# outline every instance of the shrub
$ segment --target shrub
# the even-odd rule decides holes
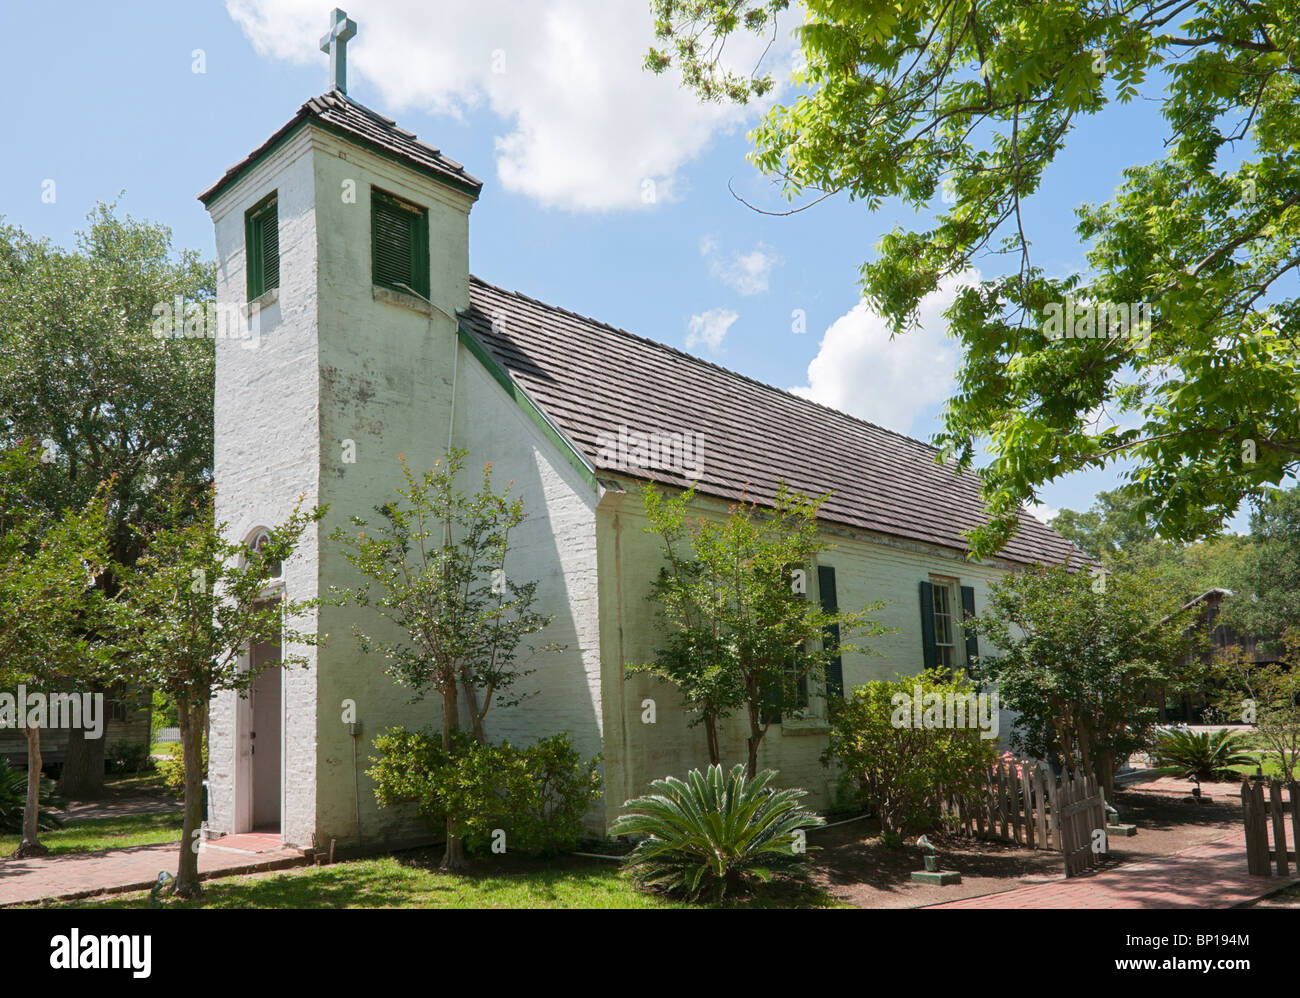
[[[1236,765],[1255,765],[1258,760],[1242,751],[1243,746],[1240,736],[1226,730],[1199,733],[1175,729],[1162,733],[1157,740],[1153,752],[1155,765],[1160,768],[1174,768],[1184,777],[1207,781],[1232,776],[1229,767]]]
[[[141,743],[119,744],[108,750],[105,759],[106,773],[141,773],[151,771],[155,768],[150,745]]]
[[[911,705],[917,686],[925,697],[933,695],[967,699],[975,692],[972,683],[960,672],[949,678],[934,670],[915,676],[870,682],[855,689],[849,698],[832,702],[829,745],[822,757],[823,763],[840,765],[842,789],[872,809],[886,833],[901,834],[905,829],[926,830],[936,823],[939,805],[947,796],[979,793],[996,757],[993,740],[982,738],[980,731],[970,727],[896,726],[894,722],[904,703]]]
[[[795,873],[801,869],[805,855],[796,848],[800,830],[823,825],[825,820],[800,806],[805,790],[768,788],[777,772],[765,769],[749,781],[744,765],[737,764],[726,774],[721,766],[711,765],[703,775],[698,769],[688,773],[685,782],[672,776],[652,782],[653,793],[624,803],[625,811],[610,828],[611,834],[646,835],[624,862],[639,886],[695,898],[708,893],[716,900],[755,881],[768,882],[776,872]]]
[[[374,742],[379,754],[368,774],[376,783],[376,798],[381,807],[413,802],[435,829],[443,830],[451,817],[453,834],[464,839],[468,852],[487,851],[498,828],[505,832],[508,849],[528,854],[551,855],[575,849],[585,813],[600,795],[599,756],[584,763],[566,735],[558,734],[521,749],[508,743],[482,744],[466,733],[455,734],[450,752],[443,749],[440,735],[393,727],[380,734]]]
[[[174,743],[168,747],[168,755],[156,763],[156,767],[166,787],[178,795],[184,793],[185,783],[185,775],[182,748],[181,743]],[[208,745],[205,737],[202,744],[202,768],[205,779],[208,769]]]
[[[27,769],[13,766],[4,757],[0,756],[0,833],[11,834],[21,833],[23,815],[27,791]],[[63,802],[57,793],[53,782],[43,775],[40,779],[38,829],[49,830],[60,827],[63,821],[49,809],[60,807]]]

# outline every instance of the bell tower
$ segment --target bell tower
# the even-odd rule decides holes
[[[399,485],[399,453],[415,468],[427,468],[446,451],[458,348],[456,313],[469,307],[468,218],[482,184],[439,151],[347,95],[346,46],[359,29],[343,10],[335,10],[320,48],[330,56],[330,89],[302,105],[295,116],[200,196],[216,228],[219,314],[236,318],[216,345],[215,467],[218,518],[238,541],[286,518],[298,500],[329,509],[283,567],[281,584],[288,599],[311,599],[355,582],[347,561],[325,542],[330,532],[356,515],[368,519]],[[282,670],[279,745],[251,739],[251,707],[234,695],[219,698],[212,711],[210,825],[216,833],[248,831],[253,827],[252,789],[258,759],[279,752],[282,839],[299,847],[337,837],[341,844],[390,817],[376,812],[373,795],[353,795],[353,780],[321,780],[321,773],[352,765],[353,750],[364,751],[376,732],[365,728],[366,717],[400,718],[412,709],[382,669],[359,670],[348,610],[321,605],[312,620],[294,624],[323,638],[320,646],[293,650],[308,656],[308,668]],[[357,703],[364,736],[341,720],[344,700]]]

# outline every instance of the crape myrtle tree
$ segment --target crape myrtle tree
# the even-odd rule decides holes
[[[809,498],[781,484],[769,509],[745,499],[732,505],[723,521],[689,516],[695,489],[664,495],[648,483],[641,492],[650,524],[644,529],[660,538],[665,559],[649,596],[657,605],[668,627],[665,644],[651,662],[633,664],[629,671],[649,672],[675,685],[705,731],[710,765],[722,765],[719,723],[740,711],[746,720],[747,775],[757,776],[759,748],[774,717],[797,714],[806,708],[808,692],[824,682],[827,662],[855,648],[842,640],[855,631],[875,636],[887,630],[867,617],[885,604],[876,601],[855,612],[830,611],[808,597],[806,584],[817,554],[828,547],[818,532],[817,513],[825,498]]]
[[[353,516],[353,529],[336,528],[331,537],[363,579],[358,587],[337,591],[338,600],[369,608],[396,627],[397,638],[389,640],[355,628],[363,650],[374,650],[387,660],[389,674],[419,700],[432,693],[441,705],[442,751],[452,753],[466,724],[476,744],[486,744],[485,715],[494,703],[509,707],[524,699],[514,690],[518,680],[530,673],[518,667],[520,650],[534,651],[523,639],[544,629],[553,617],[536,612],[537,582],[512,578],[507,565],[512,531],[525,520],[524,500],[505,491],[493,491],[491,463],[485,465],[477,492],[461,492],[456,481],[469,455],[464,449],[452,449],[419,478],[399,454],[404,481],[393,500],[378,507],[374,523]],[[453,816],[449,813],[442,869],[459,869],[467,866],[462,839],[453,833]],[[468,716],[462,719],[460,697],[464,698]]]
[[[986,610],[967,624],[1000,650],[997,656],[982,656],[972,669],[974,679],[996,683],[1001,704],[1019,714],[1012,744],[1019,751],[1091,773],[1109,797],[1116,770],[1132,751],[1147,746],[1159,713],[1150,692],[1159,688],[1184,689],[1197,682],[1196,665],[1179,666],[1193,641],[1186,632],[1195,619],[1196,607],[1180,609],[1180,599],[1158,586],[1149,571],[1098,575],[1060,565],[1031,567],[1002,578],[990,588]]]
[[[87,635],[103,624],[103,599],[94,582],[108,564],[108,527],[104,489],[92,495],[83,508],[51,513],[36,498],[39,481],[37,447],[19,445],[0,449],[0,691],[12,691],[21,684],[31,693],[79,694],[107,665],[105,645],[90,641]],[[23,718],[28,751],[27,793],[18,856],[42,855],[47,851],[38,838],[42,760],[40,733],[48,718]]]
[[[981,480],[990,520],[969,535],[974,555],[992,554],[1014,533],[1021,508],[1043,485],[1067,473],[1121,463],[1128,481],[1141,486],[1140,507],[1164,537],[1187,539],[1211,533],[1246,500],[1264,495],[1300,463],[1300,302],[1296,301],[1300,237],[1300,5],[1291,0],[812,0],[651,0],[658,41],[645,60],[654,72],[676,67],[703,99],[742,102],[774,90],[771,62],[736,72],[722,59],[729,37],[748,32],[777,42],[793,33],[804,65],[752,133],[751,161],[794,202],[842,194],[873,209],[892,197],[919,211],[922,222],[885,233],[861,270],[863,293],[900,334],[914,324],[920,300],[947,278],[1001,262],[999,275],[972,280],[945,313],[964,356],[936,443],[964,469],[986,448]],[[1086,247],[1087,268],[1055,276],[1033,262],[1031,201],[1057,157],[1091,155],[1071,134],[1085,119],[1111,120],[1137,98],[1160,107],[1164,155],[1129,165],[1109,202],[1077,207],[1077,235]],[[1112,313],[1075,312],[1073,338],[1055,339],[1050,324],[1070,303],[1150,307],[1140,335]]]
[[[169,228],[120,214],[113,205],[101,204],[90,214],[72,249],[66,250],[0,223],[0,446],[27,438],[41,442],[42,458],[34,498],[52,513],[83,508],[103,482],[113,480],[106,504],[112,561],[130,566],[140,551],[138,527],[153,522],[158,512],[158,482],[179,477],[188,493],[198,496],[211,480],[215,344],[195,317],[215,296],[215,268],[192,251],[174,252]],[[71,733],[60,785],[65,794],[94,794],[102,787],[104,738],[89,742],[78,729]],[[179,328],[188,313],[192,325],[185,337],[159,336],[158,319],[163,308]],[[109,597],[116,590],[116,574],[109,570],[98,583]]]
[[[1300,767],[1300,670],[1290,663],[1300,662],[1300,626],[1286,631],[1279,642],[1284,661],[1257,661],[1254,655],[1235,645],[1218,650],[1214,666],[1222,688],[1215,702],[1224,722],[1251,724],[1255,733],[1275,760],[1282,779],[1294,779]]]
[[[121,568],[122,586],[116,603],[120,673],[147,688],[163,692],[176,705],[184,768],[184,818],[178,870],[172,891],[179,897],[198,897],[203,893],[197,870],[204,770],[202,749],[211,698],[223,691],[236,691],[243,697],[260,671],[276,666],[292,667],[306,664],[306,656],[295,649],[316,644],[318,637],[295,626],[313,611],[318,601],[280,599],[267,592],[277,564],[287,561],[307,527],[321,518],[323,509],[302,510],[300,502],[283,524],[269,529],[267,539],[254,550],[228,539],[226,523],[215,523],[211,490],[195,499],[180,482],[164,491],[161,525],[142,531],[142,551],[133,566]],[[282,650],[279,662],[256,666],[247,649],[259,642],[279,642]]]

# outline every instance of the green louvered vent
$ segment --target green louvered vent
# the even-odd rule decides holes
[[[429,294],[428,239],[428,212],[376,190],[372,192],[373,283],[401,291],[412,290],[427,298]]]
[[[246,251],[247,255],[248,295],[250,301],[279,286],[280,281],[279,268],[278,215],[276,194],[272,194],[260,202],[246,213]]]
[[[280,263],[278,237],[278,213],[276,204],[272,204],[269,210],[262,218],[262,270],[264,291],[279,287],[280,281],[279,265]]]

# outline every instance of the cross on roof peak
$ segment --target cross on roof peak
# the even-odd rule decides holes
[[[321,38],[320,47],[321,51],[330,54],[330,83],[332,88],[339,90],[343,94],[347,93],[346,43],[357,34],[357,25],[342,9],[336,8],[332,12],[330,30]]]

